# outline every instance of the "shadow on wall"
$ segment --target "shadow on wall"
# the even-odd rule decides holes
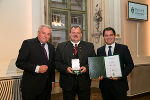
[[[15,63],[17,58],[13,58],[15,59],[11,59],[9,64],[8,67],[6,74],[9,76],[10,75],[11,76],[16,75],[14,76],[21,75],[23,72],[24,71],[16,67]]]

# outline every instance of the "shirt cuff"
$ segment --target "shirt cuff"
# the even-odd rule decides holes
[[[37,65],[35,71],[37,73],[39,73],[39,69],[40,67],[41,66]]]

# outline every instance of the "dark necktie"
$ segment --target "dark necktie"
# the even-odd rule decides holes
[[[46,45],[44,44],[40,45],[42,46],[44,53],[45,56],[48,61],[48,58],[46,50],[44,46]]]
[[[77,44],[75,44],[75,56],[77,53]]]
[[[111,48],[112,46],[107,47],[109,48],[108,52],[108,56],[112,56]]]

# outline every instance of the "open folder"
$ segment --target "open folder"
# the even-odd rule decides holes
[[[112,56],[108,56],[102,57],[104,56],[100,57],[88,57],[89,71],[90,79],[96,79],[100,76],[102,76],[106,78],[113,77],[122,77],[122,75],[120,63],[119,55],[114,55]]]

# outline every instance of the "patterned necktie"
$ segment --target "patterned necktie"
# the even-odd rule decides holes
[[[44,54],[47,60],[48,60],[48,58],[46,50],[44,46],[46,45],[44,44],[41,45],[44,51]]]
[[[77,53],[77,44],[75,44],[75,56]]]
[[[112,56],[111,48],[112,46],[107,47],[109,48],[108,52],[108,56]]]

